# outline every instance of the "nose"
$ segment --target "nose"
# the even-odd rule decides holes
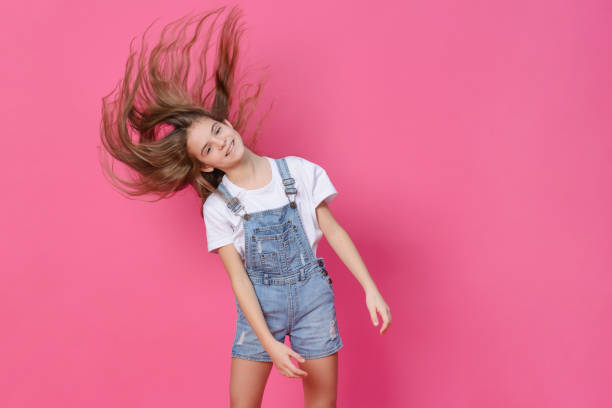
[[[214,140],[214,143],[222,149],[225,147],[226,143],[226,139],[221,137],[216,136],[213,140]]]

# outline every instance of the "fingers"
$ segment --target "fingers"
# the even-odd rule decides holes
[[[307,372],[297,367],[292,363],[291,363],[289,359],[289,362],[285,363],[283,367],[279,371],[285,376],[291,378],[299,378],[307,376],[308,374]]]
[[[376,326],[379,324],[376,311],[376,307],[369,307],[368,309],[370,314],[371,320],[372,321],[374,326]]]
[[[389,327],[391,323],[391,316],[390,311],[388,307],[386,307],[381,311],[381,315],[383,319],[383,323],[381,327],[380,333],[381,335],[385,333]]]
[[[298,367],[296,367],[290,359],[289,356],[293,357],[300,362],[305,362],[304,358],[292,349],[288,348],[288,353],[284,362],[282,366],[278,368],[282,375],[291,378],[299,378],[304,377],[308,375],[308,373]]]
[[[297,367],[292,363],[290,359],[289,360],[289,364],[291,371],[294,375],[295,376],[308,376],[307,372]],[[303,357],[292,349],[290,349],[290,355],[294,357],[297,360],[303,363],[305,360]]]
[[[290,349],[290,355],[293,357],[297,360],[303,363],[304,361],[305,363],[305,359],[299,354],[292,349]]]
[[[289,362],[289,366],[288,371],[290,372],[290,376],[294,378],[306,377],[308,374],[307,372],[297,367],[293,364]]]

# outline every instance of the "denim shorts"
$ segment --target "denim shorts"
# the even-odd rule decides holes
[[[292,274],[277,278],[268,279],[268,284],[263,283],[263,278],[251,278],[258,299],[267,325],[275,339],[284,343],[285,335],[289,336],[292,349],[306,359],[320,358],[334,353],[344,346],[337,327],[336,312],[334,302],[335,297],[332,285],[323,267],[315,263]],[[236,299],[235,300],[237,311],[236,331],[232,349],[232,356],[255,361],[272,361],[246,319]]]

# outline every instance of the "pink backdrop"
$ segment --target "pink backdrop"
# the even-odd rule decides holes
[[[277,101],[262,130],[261,152],[272,157],[297,154],[324,166],[340,193],[330,208],[352,237],[392,311],[394,323],[383,337],[369,320],[361,288],[324,240],[317,253],[326,259],[335,285],[338,316],[345,347],[340,353],[339,407],[572,407],[608,407],[612,405],[611,243],[611,25],[612,10],[607,1],[415,2],[315,1],[301,2],[273,1],[241,2],[249,28],[243,42],[250,51],[248,63],[271,66],[262,104]],[[130,41],[159,16],[164,24],[186,13],[215,7],[223,3],[196,1],[31,1],[2,5],[2,118],[5,131],[2,146],[2,271],[0,285],[0,407],[226,407],[235,314],[232,289],[219,257],[207,253],[197,197],[190,191],[155,204],[126,200],[103,178],[97,156],[101,99],[122,75]],[[264,398],[264,407],[302,406],[301,381],[283,377],[273,369]]]

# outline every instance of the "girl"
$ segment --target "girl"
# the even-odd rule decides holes
[[[104,160],[103,166],[115,186],[131,196],[156,193],[162,199],[191,185],[201,199],[209,252],[218,253],[229,276],[234,293],[237,313],[236,329],[231,355],[230,401],[232,406],[259,406],[272,365],[284,376],[303,379],[306,406],[336,406],[338,352],[343,346],[336,319],[333,287],[323,259],[316,256],[317,243],[324,234],[332,248],[364,288],[366,305],[374,326],[378,325],[377,311],[383,318],[380,334],[385,333],[391,322],[390,311],[347,233],[336,221],[327,204],[338,194],[323,168],[296,155],[275,159],[254,153],[257,128],[249,147],[241,137],[261,88],[260,82],[254,95],[240,94],[235,74],[242,30],[238,22],[241,13],[234,6],[223,23],[219,35],[213,87],[206,93],[206,55],[216,21],[223,8],[183,21],[185,17],[167,25],[147,59],[143,34],[143,49],[135,66],[135,52],[131,52],[126,65],[126,73],[112,100],[110,94],[103,98],[101,140],[107,153],[136,171],[132,180],[120,178]],[[203,30],[205,34],[193,83],[188,85],[190,51],[199,41]],[[194,33],[185,41],[186,30],[195,23]],[[164,38],[169,27],[175,35],[169,41]],[[290,337],[291,348],[283,344],[286,334]],[[204,23],[213,18],[206,31]],[[289,357],[298,360],[297,368]]]

